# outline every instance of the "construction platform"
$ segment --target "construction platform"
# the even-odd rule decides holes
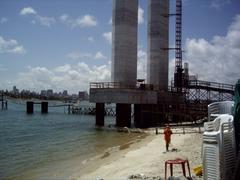
[[[233,85],[193,80],[195,81],[189,81],[187,86],[186,86],[179,91],[179,88],[171,87],[170,86],[168,92],[153,90],[152,86],[147,84],[136,84],[136,86],[130,86],[126,87],[119,83],[108,82],[100,83],[90,83],[90,102],[96,103],[96,126],[104,126],[104,111],[105,103],[116,103],[116,126],[121,127],[131,127],[132,123],[136,128],[144,128],[158,126],[168,122],[193,122],[208,116],[207,115],[207,105],[210,103],[215,101],[232,100],[234,93],[234,87]],[[133,124],[131,114],[134,114],[133,119]]]

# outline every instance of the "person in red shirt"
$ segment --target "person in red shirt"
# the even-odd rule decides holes
[[[170,150],[168,149],[169,147],[169,145],[171,141],[172,130],[171,130],[169,125],[167,125],[164,130],[164,137],[166,144],[166,151]]]

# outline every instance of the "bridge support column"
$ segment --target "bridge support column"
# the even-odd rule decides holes
[[[134,104],[134,124],[136,128],[141,128],[141,109],[142,109],[140,104]]]
[[[119,127],[131,127],[131,104],[116,104],[116,126]]]
[[[104,109],[105,105],[104,103],[96,103],[96,124],[94,125],[99,126],[104,126],[104,122],[105,108]]]
[[[48,102],[41,102],[41,113],[44,114],[48,113]]]
[[[28,101],[26,102],[27,114],[33,114],[34,108],[34,102],[30,101]]]

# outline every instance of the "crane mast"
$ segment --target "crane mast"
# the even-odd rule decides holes
[[[174,81],[174,86],[177,87],[180,92],[183,85],[183,76],[182,59],[182,0],[176,0],[176,21],[175,38],[175,64]]]

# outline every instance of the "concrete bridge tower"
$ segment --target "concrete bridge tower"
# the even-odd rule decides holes
[[[169,10],[169,0],[148,0],[148,37],[147,60],[147,84],[153,84],[154,90],[167,91],[168,89],[168,66],[169,62],[168,61],[169,33],[169,16],[168,18]]]
[[[111,74],[112,82],[118,82],[125,87],[134,86],[136,85],[137,71],[137,49],[138,15],[138,0],[113,0],[113,12],[112,20],[113,24],[112,35],[112,66],[111,70],[112,70]]]

